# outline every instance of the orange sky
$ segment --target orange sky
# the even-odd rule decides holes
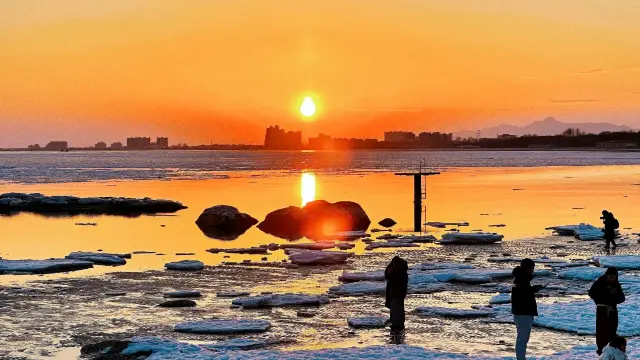
[[[381,137],[384,129],[445,130],[475,129],[502,122],[524,123],[550,116],[567,121],[606,121],[640,127],[640,0],[483,0],[374,0],[360,1],[338,0],[309,1],[291,0],[56,0],[0,0],[0,146],[16,146],[53,139],[66,139],[73,145],[87,145],[99,141],[122,141],[127,136],[169,136],[172,143],[261,142],[265,126],[272,124],[303,130],[307,136],[321,131],[337,136]],[[320,111],[314,122],[303,122],[297,113],[295,101],[305,94],[315,94]]]

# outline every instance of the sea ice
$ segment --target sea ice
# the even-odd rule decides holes
[[[337,279],[343,282],[371,281],[384,281],[385,279],[384,270],[374,270],[376,271],[362,272],[353,272],[343,271],[342,275]]]
[[[30,260],[14,260],[0,259],[0,273],[53,273],[71,271],[93,268],[93,262],[77,260],[67,259]]]
[[[171,298],[181,298],[196,297],[200,297],[202,296],[201,292],[193,290],[180,290],[182,291],[178,291],[168,292],[164,293],[164,297]]]
[[[420,246],[411,242],[398,242],[394,241],[384,242],[375,242],[368,244],[365,248],[365,250],[374,250],[378,248],[395,248],[414,247],[418,247]]]
[[[463,309],[454,308],[437,307],[418,307],[416,310],[420,315],[437,316],[448,318],[471,318],[486,317],[493,316],[494,312],[490,310]]]
[[[594,256],[593,260],[600,265],[599,266],[607,268],[608,267],[615,267],[619,269],[634,270],[640,269],[640,256],[636,255],[619,255],[617,256]]]
[[[233,320],[225,319],[223,320],[210,320],[187,322],[181,323],[174,326],[174,331],[179,332],[203,334],[228,334],[249,333],[266,332],[271,326],[270,322],[263,320],[251,320],[245,319]]]
[[[390,320],[388,316],[370,316],[366,317],[356,317],[348,318],[347,321],[348,325],[354,328],[382,328],[387,326]]]
[[[494,233],[472,232],[474,233],[449,233],[443,234],[440,243],[445,244],[491,244],[502,240],[504,236]]]
[[[238,290],[236,291],[232,290],[230,291],[222,291],[217,293],[216,295],[217,297],[228,298],[232,298],[245,296],[249,296],[251,292]]]
[[[200,261],[196,260],[181,260],[183,261],[171,262],[165,264],[165,268],[169,270],[183,270],[190,271],[201,270],[204,268],[204,264]]]
[[[432,283],[436,283],[440,281],[433,275],[428,273],[410,273],[409,275],[409,279],[408,284],[410,285],[414,285]]]
[[[323,250],[330,249],[335,247],[334,243],[324,242],[319,242],[315,243],[299,243],[283,244],[279,245],[279,249],[294,249],[315,250]]]
[[[585,266],[587,267],[576,267],[567,269],[562,271],[558,273],[558,277],[562,279],[573,280],[593,281],[604,274],[605,270],[604,268],[591,267]]]
[[[511,303],[511,295],[509,294],[499,294],[494,296],[489,300],[489,304],[506,304]]]
[[[76,260],[89,261],[95,264],[102,265],[122,265],[126,264],[126,260],[121,256],[123,255],[97,252],[72,252],[64,258],[68,259],[72,259]]]
[[[350,252],[328,251],[305,250],[293,249],[288,249],[289,258],[292,263],[300,265],[325,265],[343,263],[354,254]]]
[[[329,292],[333,294],[346,296],[353,295],[378,294],[384,294],[386,291],[386,282],[381,282],[361,281],[359,282],[347,283],[337,286],[329,288]]]
[[[273,307],[296,306],[317,306],[329,303],[329,297],[322,295],[290,294],[270,294],[268,295],[264,295],[239,298],[232,301],[233,306],[234,305],[242,306],[244,308],[264,308]]]
[[[434,263],[423,263],[414,265],[409,267],[412,270],[419,270],[423,271],[436,270],[441,270],[464,269],[472,269],[475,267],[469,264],[449,263],[443,262],[441,263],[438,262]]]

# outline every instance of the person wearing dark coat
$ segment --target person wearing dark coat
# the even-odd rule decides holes
[[[625,301],[625,296],[618,280],[618,270],[613,267],[606,269],[605,274],[600,277],[594,282],[589,291],[589,295],[596,305],[596,341],[598,349],[597,352],[600,356],[603,349],[617,335],[618,321],[618,314],[617,305]]]
[[[603,233],[604,231],[604,238],[606,242],[605,247],[609,248],[611,243],[615,249],[618,245],[615,243],[616,231],[619,227],[619,223],[612,213],[606,210],[603,210],[601,219],[603,220],[604,228]]]
[[[543,288],[541,285],[531,285],[530,282],[533,278],[535,264],[533,260],[527,258],[522,260],[520,265],[513,269],[514,281],[514,285],[511,296],[512,311],[517,331],[517,336],[515,349],[517,360],[526,360],[526,351],[532,328],[534,316],[538,316],[537,306],[535,294]]]
[[[391,330],[399,330],[404,329],[405,316],[404,305],[404,301],[407,293],[408,281],[408,265],[405,260],[397,256],[395,256],[385,270],[385,278],[387,282],[386,289],[386,299],[385,306],[390,309]]]

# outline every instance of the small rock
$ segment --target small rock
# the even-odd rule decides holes
[[[299,317],[308,318],[309,318],[313,317],[317,315],[315,312],[306,311],[302,310],[298,310],[296,315]]]
[[[184,299],[179,299],[175,300],[169,300],[159,304],[158,306],[161,307],[192,307],[196,306],[196,302],[192,300]]]
[[[119,296],[125,296],[126,294],[126,292],[108,292],[104,294],[106,295],[104,296],[114,296],[112,297]]]

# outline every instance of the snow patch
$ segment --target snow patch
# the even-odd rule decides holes
[[[383,328],[387,326],[390,320],[388,316],[371,316],[367,317],[356,317],[348,318],[347,321],[348,325],[355,328]]]

